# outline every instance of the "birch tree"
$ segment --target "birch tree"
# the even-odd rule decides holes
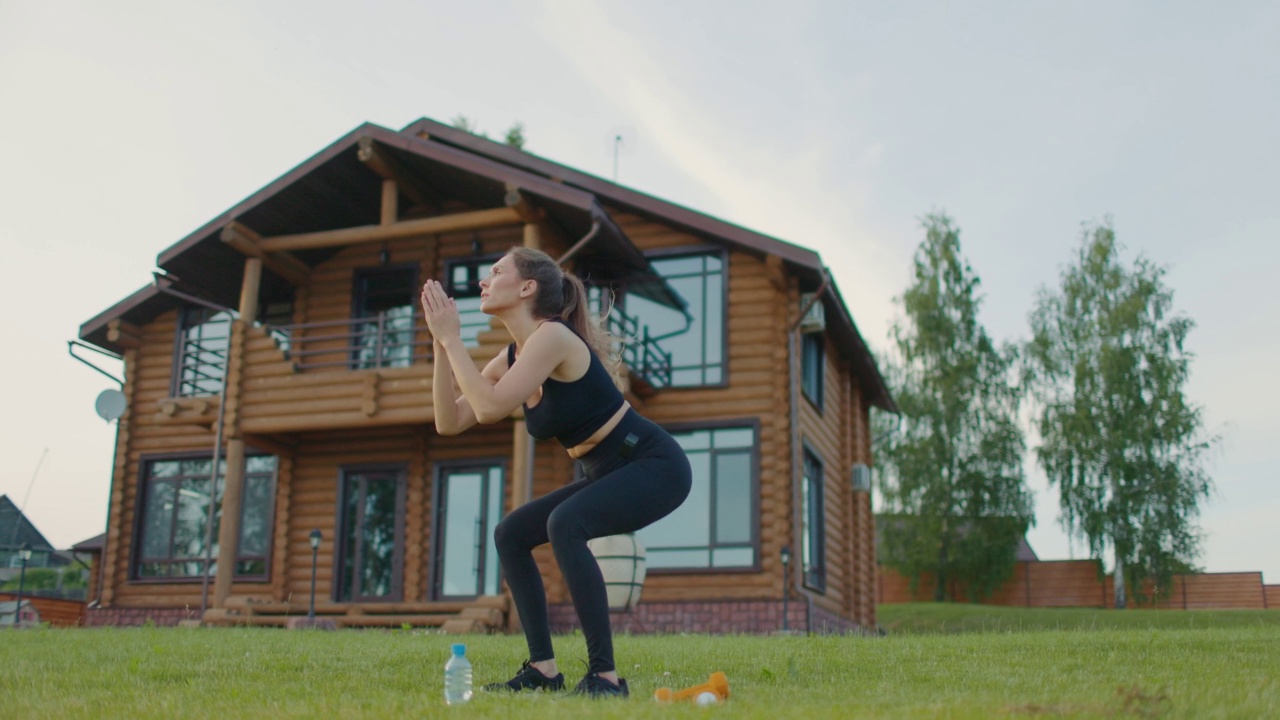
[[[1073,263],[1062,271],[1058,289],[1042,288],[1030,319],[1032,338],[1026,348],[1027,380],[1037,404],[1036,424],[1043,443],[1036,449],[1037,459],[1060,496],[1062,525],[1100,560],[1110,548],[1114,564],[1115,608],[1126,608],[1130,585],[1141,598],[1144,581],[1150,581],[1158,594],[1168,591],[1174,573],[1186,568],[1198,554],[1200,537],[1196,521],[1213,485],[1205,467],[1206,453],[1215,441],[1204,434],[1202,412],[1184,395],[1192,357],[1184,345],[1194,322],[1173,310],[1173,292],[1165,285],[1166,270],[1141,257],[1125,266],[1110,221],[1086,227]]]

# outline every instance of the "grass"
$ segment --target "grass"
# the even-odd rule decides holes
[[[960,603],[910,603],[906,604],[881,605],[878,609],[878,622],[890,634],[930,634],[976,632],[1021,632],[1045,630],[1136,630],[1169,629],[1248,628],[1267,627],[1280,629],[1280,612],[1273,610],[1199,610],[1195,611],[1134,609],[1122,611],[1082,608],[1028,608],[985,606]]]
[[[1015,623],[996,609],[968,606],[969,621],[945,620],[935,626],[977,625],[996,632],[929,633],[921,630],[882,637],[618,636],[616,654],[634,693],[630,701],[589,701],[556,696],[478,696],[466,706],[450,708],[441,701],[442,669],[452,637],[421,631],[292,632],[266,629],[101,629],[13,631],[0,638],[0,707],[5,718],[65,717],[196,718],[272,717],[381,718],[393,717],[490,718],[818,718],[1159,717],[1178,718],[1275,717],[1280,699],[1280,622],[1237,622],[1233,613],[1168,612],[1199,618],[1174,627],[1131,624],[1112,619],[1074,619],[1040,630],[1048,620]],[[478,683],[507,679],[523,658],[524,640],[516,636],[466,636]],[[733,694],[726,705],[708,708],[658,705],[649,699],[657,686],[681,687],[701,681],[713,670],[725,671]],[[582,637],[556,637],[561,665],[571,684],[581,676]],[[885,608],[885,618],[938,614],[955,608]]]

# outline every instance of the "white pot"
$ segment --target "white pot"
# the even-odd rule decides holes
[[[589,541],[588,546],[596,558],[605,581],[610,610],[615,612],[632,611],[638,603],[646,572],[645,548],[634,534],[625,534],[597,538]]]

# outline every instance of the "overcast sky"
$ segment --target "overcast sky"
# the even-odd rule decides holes
[[[867,341],[883,352],[925,213],[941,209],[954,217],[986,298],[981,318],[997,340],[1021,340],[1037,288],[1053,284],[1079,242],[1081,224],[1110,215],[1130,261],[1140,253],[1168,267],[1177,308],[1194,319],[1191,399],[1203,407],[1208,430],[1224,438],[1210,468],[1218,489],[1203,513],[1204,567],[1210,571],[1264,571],[1267,582],[1280,582],[1280,386],[1273,373],[1280,344],[1280,308],[1274,276],[1280,257],[1280,6],[1267,2],[873,3],[796,1],[498,2],[81,2],[0,0],[0,243],[0,298],[7,314],[0,404],[0,486],[56,546],[65,547],[103,531],[115,429],[93,414],[94,397],[112,383],[66,355],[80,324],[149,282],[156,254],[364,121],[398,129],[423,116],[445,121],[463,113],[494,137],[523,121],[530,151],[589,173],[612,176],[614,135],[621,134],[620,183],[821,252]],[[1083,556],[1057,525],[1057,496],[1029,458],[1038,522],[1029,539],[1043,560]]]

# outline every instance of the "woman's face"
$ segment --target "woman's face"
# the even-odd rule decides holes
[[[480,281],[481,295],[481,304],[480,308],[483,312],[491,314],[516,305],[526,297],[532,297],[536,286],[532,281],[521,279],[512,257],[508,255],[503,257],[493,265],[488,276]]]

